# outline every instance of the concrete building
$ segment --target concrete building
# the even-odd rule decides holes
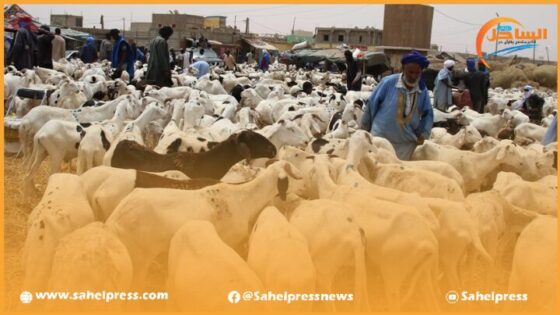
[[[167,25],[172,27],[176,30],[182,30],[197,29],[201,30],[204,29],[204,17],[202,16],[183,14],[152,14],[152,28],[157,29]]]
[[[152,23],[150,22],[131,22],[130,31],[135,32],[149,32],[152,27]]]
[[[422,5],[395,5],[385,4],[383,35],[382,46],[410,47],[430,49],[431,43],[432,24],[434,7]]]
[[[384,52],[389,59],[392,67],[398,71],[401,67],[400,60],[402,56],[412,50],[416,50],[425,55],[432,49],[431,40],[433,13],[433,7],[422,5],[392,5],[386,4],[384,11],[384,20],[382,45],[375,49]]]
[[[334,48],[342,44],[346,44],[350,46],[364,50],[380,45],[382,41],[382,31],[378,29],[368,27],[366,28],[337,28],[333,27],[329,28],[319,27],[315,29],[315,48]]]
[[[207,16],[205,17],[204,18],[204,28],[206,29],[225,28],[226,26],[226,16]]]
[[[54,26],[59,26],[71,28],[74,27],[83,27],[83,17],[81,16],[72,15],[64,14],[51,14],[50,17],[50,24]]]

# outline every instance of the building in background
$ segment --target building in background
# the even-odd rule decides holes
[[[174,14],[152,14],[152,28],[158,29],[164,26],[170,26],[176,30],[184,30],[197,29],[201,30],[204,29],[204,18],[203,16],[184,14],[172,13]]]
[[[149,32],[152,27],[152,23],[150,22],[132,22],[130,27],[130,31],[133,32]]]
[[[68,28],[83,27],[83,18],[84,17],[80,16],[65,14],[51,14],[50,17],[50,24],[55,26],[64,27]]]
[[[376,49],[383,51],[389,57],[391,65],[396,69],[400,69],[400,59],[402,55],[413,49],[425,54],[432,49],[431,42],[432,25],[434,8],[430,6],[422,5],[416,5],[386,4],[384,8],[384,20],[382,46]]]
[[[311,45],[314,43],[314,33],[310,31],[298,30],[294,30],[291,34],[286,37],[287,43],[294,44],[300,43],[306,41]]]
[[[371,49],[382,44],[382,37],[384,37],[383,31],[372,27],[360,28],[351,28],[319,27],[315,29],[315,48],[335,48],[343,44],[349,45],[349,46],[363,50]]]
[[[204,28],[207,29],[225,28],[226,26],[226,16],[207,16],[205,17],[204,18]]]

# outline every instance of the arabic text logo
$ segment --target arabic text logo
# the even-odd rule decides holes
[[[490,55],[506,55],[520,50],[531,49],[537,46],[537,40],[547,39],[548,33],[546,28],[540,28],[535,31],[525,31],[522,29],[523,25],[515,19],[507,17],[498,17],[489,21],[483,25],[478,33],[476,40],[476,48],[477,54],[481,62],[489,69],[489,66],[485,58]],[[483,54],[482,49],[482,45],[485,40],[488,42],[496,43],[507,46],[504,48],[489,54]],[[489,30],[493,30],[490,35],[486,36]],[[515,28],[510,25],[508,24],[513,24]]]

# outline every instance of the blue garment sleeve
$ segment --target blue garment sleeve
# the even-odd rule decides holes
[[[425,139],[429,139],[433,125],[433,110],[428,93],[427,89],[423,91],[422,96],[421,113],[419,129],[418,135],[422,135]]]
[[[381,81],[375,90],[371,94],[366,103],[364,114],[363,113],[361,124],[361,128],[369,132],[371,129],[373,121],[378,110],[379,106],[383,101],[385,96],[386,84],[387,80],[381,80]]]
[[[547,145],[553,142],[557,142],[557,116],[554,116],[554,117],[550,125],[547,129],[541,143],[544,145]]]

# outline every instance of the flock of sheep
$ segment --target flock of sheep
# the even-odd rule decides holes
[[[551,311],[556,304],[556,143],[544,146],[539,143],[551,118],[556,112],[557,94],[545,95],[542,125],[533,125],[523,113],[508,108],[508,101],[522,97],[517,89],[490,89],[489,112],[482,115],[467,108],[435,113],[431,138],[416,150],[411,161],[400,161],[389,142],[359,129],[363,104],[377,83],[367,76],[362,92],[345,92],[343,75],[299,70],[274,63],[266,74],[243,65],[235,73],[216,68],[202,78],[174,71],[172,88],[147,86],[141,90],[125,83],[129,78],[109,80],[109,63],[84,64],[77,60],[56,62],[54,70],[37,68],[23,72],[7,67],[4,85],[6,97],[13,102],[17,118],[11,122],[18,129],[25,168],[25,197],[37,193],[33,180],[42,162],[49,156],[51,174],[41,200],[29,215],[22,259],[25,272],[22,291],[141,291],[149,288],[169,292],[169,310],[241,310],[244,304],[230,304],[226,298],[230,291],[313,293],[349,292],[354,296],[353,303],[298,303],[268,305],[286,310],[419,310],[452,309],[445,299],[446,291],[528,293],[528,302],[505,302],[497,307]],[[47,105],[38,106],[31,100],[15,97],[18,88],[48,89]],[[63,164],[76,158],[77,174],[60,173]],[[164,280],[154,282],[149,275],[155,264],[159,264]],[[133,81],[140,82],[146,68],[138,65]],[[314,85],[310,94],[301,91],[306,80]],[[509,140],[498,139],[508,129],[513,132]],[[54,308],[54,304],[33,304],[37,307]],[[101,302],[95,307],[108,308],[112,305]]]

